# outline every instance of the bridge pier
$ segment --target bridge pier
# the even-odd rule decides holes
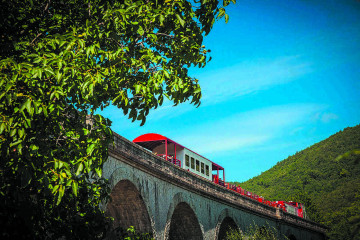
[[[227,230],[232,227],[245,232],[251,225],[275,227],[279,233],[298,240],[308,240],[325,239],[324,233],[326,229],[322,226],[308,220],[277,211],[273,208],[243,196],[210,182],[167,162],[116,134],[115,135],[115,147],[110,149],[108,161],[104,165],[104,177],[108,178],[112,189],[111,196],[112,200],[104,206],[106,213],[115,219],[113,229],[125,229],[130,226],[134,226],[137,232],[151,233],[155,239],[160,240],[170,239],[175,240],[214,240],[223,239]],[[116,230],[108,234],[110,239],[116,239]]]

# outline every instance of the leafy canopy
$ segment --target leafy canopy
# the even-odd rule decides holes
[[[102,178],[102,166],[107,157],[107,146],[111,143],[112,135],[109,120],[95,114],[97,110],[112,104],[123,110],[124,114],[134,121],[139,119],[143,125],[150,109],[158,107],[166,97],[176,105],[188,100],[195,105],[200,105],[201,90],[197,80],[188,75],[188,67],[204,67],[210,59],[207,55],[208,50],[202,45],[204,36],[209,33],[216,19],[224,17],[227,23],[228,17],[224,9],[231,1],[205,0],[201,1],[173,0],[124,0],[87,0],[15,0],[1,1],[0,42],[0,146],[1,157],[0,168],[0,211],[4,237],[11,237],[11,228],[18,225],[27,230],[29,238],[54,238],[64,236],[75,238],[98,238],[104,230],[99,204],[107,198],[109,189],[106,180]]]

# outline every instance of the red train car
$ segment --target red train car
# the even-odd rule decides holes
[[[302,218],[306,218],[306,213],[304,205],[301,203],[290,201],[289,202],[283,201],[276,201],[277,206],[281,208],[285,211],[291,214],[298,216]]]

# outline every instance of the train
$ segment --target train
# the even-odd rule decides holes
[[[225,182],[225,169],[221,166],[213,162],[205,157],[186,147],[162,135],[154,133],[149,133],[138,136],[133,141],[133,142],[148,150],[166,161],[170,162],[177,166],[195,174],[198,176],[230,190],[234,191],[242,195],[255,200],[263,204],[269,205],[269,206],[282,209],[283,211],[302,218],[306,218],[305,206],[301,203],[289,201],[271,201],[264,198],[242,188],[238,185],[236,185]]]

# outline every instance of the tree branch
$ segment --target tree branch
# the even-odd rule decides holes
[[[43,34],[41,33],[40,33],[31,41],[30,45],[32,45],[37,38]]]
[[[91,4],[89,1],[88,6],[88,12],[90,18],[91,16]]]
[[[164,34],[166,33],[161,33],[158,32],[154,34],[157,35],[161,35],[173,38],[176,37],[174,35]]]

